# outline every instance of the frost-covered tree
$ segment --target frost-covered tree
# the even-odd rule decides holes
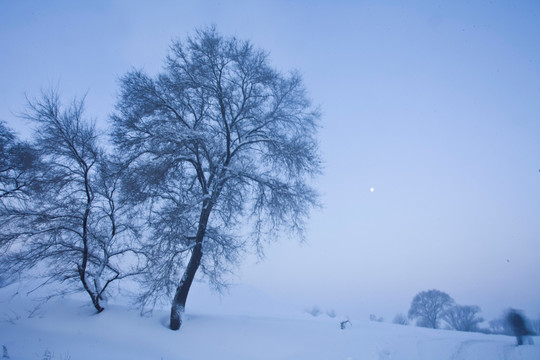
[[[212,27],[197,32],[185,41],[173,41],[163,72],[153,77],[141,71],[131,71],[121,79],[121,94],[113,118],[115,144],[129,168],[124,184],[125,195],[134,202],[147,206],[151,237],[146,249],[147,263],[146,291],[141,300],[146,306],[162,294],[173,296],[170,329],[179,329],[190,287],[199,268],[215,285],[223,282],[221,277],[238,260],[238,256],[251,243],[261,252],[264,241],[277,239],[285,230],[292,229],[301,235],[309,210],[317,201],[317,194],[309,184],[310,178],[321,171],[316,136],[319,114],[310,104],[301,77],[295,72],[284,74],[270,67],[267,54],[253,46],[250,42],[222,36]]]
[[[130,240],[134,229],[125,222],[128,208],[119,204],[116,193],[119,176],[100,145],[97,132],[92,122],[84,117],[83,109],[84,101],[73,101],[69,107],[63,107],[57,93],[42,93],[42,98],[28,102],[25,118],[37,125],[32,146],[40,155],[40,163],[38,184],[21,201],[19,206],[10,208],[2,215],[9,225],[2,224],[1,237],[11,239],[12,245],[2,257],[0,267],[4,273],[23,273],[42,278],[44,283],[55,282],[69,284],[67,290],[79,289],[87,292],[96,310],[100,312],[104,309],[100,302],[111,282],[127,275],[122,262],[131,250]]]
[[[439,290],[431,289],[433,290],[423,291],[417,294],[413,299],[408,314],[408,319],[417,319],[417,325],[419,326],[437,329],[442,315],[446,310],[454,304],[454,300],[447,294]]]
[[[39,154],[29,143],[19,140],[13,131],[0,121],[0,220],[1,224],[0,231],[0,249],[5,250],[7,246],[11,244],[13,238],[8,230],[11,226],[11,221],[10,214],[21,207],[37,185],[38,173],[40,166]]]
[[[9,229],[16,225],[10,215],[14,211],[20,208],[24,201],[28,196],[32,186],[34,186],[36,174],[35,170],[39,157],[36,151],[27,143],[20,141],[12,130],[6,126],[4,122],[0,121],[0,255],[5,254],[13,243],[15,238]],[[0,287],[6,285],[11,281],[10,274],[3,271],[0,263]]]
[[[29,143],[19,140],[13,131],[7,127],[5,123],[0,120],[0,205],[5,208],[11,200],[20,200],[25,198],[36,180],[36,170],[39,159],[37,151],[31,147]]]
[[[478,325],[485,320],[477,315],[481,311],[480,307],[476,306],[455,305],[447,309],[441,316],[443,320],[447,322],[450,327],[455,330],[461,331],[465,331],[470,332],[478,330]]]
[[[37,171],[39,160],[38,153],[26,142],[20,140],[16,135],[4,122],[0,121],[0,256],[9,250],[15,239],[15,238],[9,229],[16,225],[11,216],[12,212],[20,209],[32,190],[36,185]],[[0,263],[0,287],[10,282],[10,274],[2,271]]]

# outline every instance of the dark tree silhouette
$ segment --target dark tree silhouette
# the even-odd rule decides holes
[[[5,207],[1,220],[6,220],[1,229],[2,238],[9,239],[14,245],[2,255],[0,267],[3,273],[13,274],[28,273],[43,279],[43,283],[57,282],[70,285],[68,289],[78,289],[87,292],[96,310],[100,312],[104,309],[100,302],[111,282],[127,276],[128,272],[123,271],[125,256],[131,252],[130,235],[134,233],[132,227],[125,223],[127,207],[121,206],[117,201],[116,189],[119,178],[99,143],[98,134],[92,122],[83,115],[84,101],[75,100],[67,107],[63,107],[56,92],[42,93],[41,99],[28,102],[25,118],[34,122],[37,126],[32,147],[40,155],[38,167],[34,169],[39,174],[31,191],[25,192],[17,206]]]
[[[36,169],[38,168],[39,156],[37,152],[29,143],[19,140],[13,131],[6,126],[4,122],[0,121],[0,203],[3,207],[8,205],[11,200],[23,200],[27,197],[31,187],[36,184]]]
[[[438,290],[432,289],[433,290],[423,291],[417,294],[413,299],[408,314],[409,319],[417,319],[417,325],[419,326],[437,329],[439,325],[439,321],[442,315],[448,308],[454,304],[454,300],[447,294]]]
[[[517,345],[523,345],[526,340],[531,344],[533,343],[533,340],[529,337],[536,334],[528,328],[528,322],[524,315],[520,312],[514,309],[510,309],[507,314],[505,319],[507,323],[509,328],[514,336],[516,336]]]
[[[0,249],[6,250],[15,238],[9,229],[13,228],[14,224],[13,213],[21,209],[25,202],[29,197],[32,191],[36,190],[38,183],[38,169],[41,169],[40,158],[38,152],[29,143],[19,140],[13,131],[0,121],[0,220],[2,225],[0,229]],[[6,276],[3,272],[0,276]]]
[[[447,309],[442,315],[442,319],[447,322],[450,327],[455,330],[461,331],[465,331],[470,332],[478,330],[478,324],[484,321],[484,319],[476,315],[481,311],[480,307],[476,306],[455,305]]]
[[[184,42],[174,40],[163,72],[154,78],[140,71],[132,71],[121,79],[121,92],[116,114],[112,117],[114,128],[114,139],[119,151],[130,166],[124,183],[126,196],[136,203],[147,205],[150,212],[148,223],[152,230],[152,238],[146,249],[148,269],[146,281],[147,291],[140,301],[146,305],[162,293],[173,295],[170,328],[179,329],[190,287],[200,267],[215,285],[222,283],[221,275],[238,260],[238,255],[251,243],[261,252],[264,241],[276,239],[284,228],[301,232],[310,208],[316,204],[317,194],[306,182],[321,171],[316,136],[319,113],[310,104],[300,76],[295,72],[283,74],[269,67],[267,54],[246,41],[223,37],[213,28],[198,31]],[[252,233],[242,234],[250,226]]]

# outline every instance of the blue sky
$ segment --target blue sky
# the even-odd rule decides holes
[[[524,309],[532,316],[540,315],[540,31],[540,4],[535,1],[184,1],[46,1],[1,1],[0,6],[0,118],[25,135],[29,126],[14,116],[23,109],[26,94],[36,96],[42,88],[57,87],[66,99],[87,93],[87,111],[104,129],[118,91],[118,77],[135,67],[154,73],[159,71],[172,38],[183,38],[196,28],[215,24],[220,32],[249,40],[269,52],[272,64],[280,70],[299,69],[314,102],[320,104],[323,115],[320,139],[325,165],[324,175],[317,181],[325,207],[313,214],[305,244],[283,241],[270,246],[263,264],[248,258],[234,281],[252,284],[277,297],[292,298],[299,304],[335,307],[338,311],[381,314],[388,318],[399,312],[406,312],[414,294],[433,287],[450,293],[458,303],[481,305],[487,318],[495,316],[508,305]]]

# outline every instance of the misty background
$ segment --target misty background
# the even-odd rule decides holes
[[[105,130],[119,90],[118,78],[135,67],[154,75],[160,70],[172,39],[182,39],[197,28],[214,24],[221,33],[247,39],[270,53],[270,64],[282,70],[299,69],[313,101],[320,105],[323,115],[319,139],[325,172],[316,182],[324,207],[311,215],[305,243],[281,241],[267,248],[264,262],[248,257],[230,281],[254,287],[271,296],[301,307],[333,308],[340,314],[366,316],[374,313],[388,321],[398,312],[406,313],[414,295],[420,291],[435,288],[448,293],[460,304],[480,306],[487,321],[499,315],[504,308],[512,306],[535,318],[540,314],[540,51],[540,4],[534,1],[406,1],[203,1],[157,1],[150,3],[123,1],[72,2],[68,1],[0,1],[0,117],[23,136],[30,135],[29,124],[15,116],[24,109],[25,95],[36,96],[42,88],[57,87],[65,99],[86,93],[87,112]]]

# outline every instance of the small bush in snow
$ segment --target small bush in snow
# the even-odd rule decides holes
[[[305,310],[307,313],[315,317],[316,317],[322,314],[322,312],[320,308],[316,306],[311,307],[313,308],[309,308]]]
[[[336,313],[335,310],[331,309],[330,309],[326,310],[327,317],[328,315],[330,318],[334,318],[336,317]]]
[[[409,325],[409,321],[405,315],[401,313],[400,313],[396,315],[392,321],[392,323],[402,325]]]
[[[371,322],[372,321],[379,322],[384,322],[384,318],[382,317],[378,317],[375,315],[374,314],[370,314],[369,318]]]
[[[53,356],[53,352],[52,354],[48,349],[46,350],[45,351],[43,355],[42,360],[52,360]]]
[[[345,320],[340,322],[340,328],[343,330],[353,325],[352,324],[350,321],[350,320]]]

